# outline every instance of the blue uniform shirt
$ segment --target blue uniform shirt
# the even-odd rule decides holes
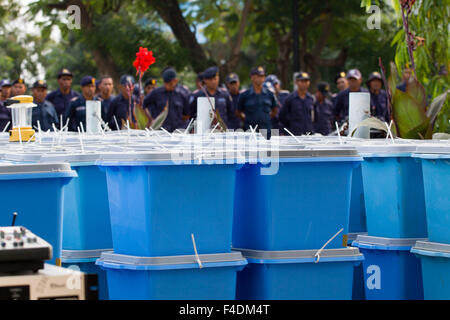
[[[395,88],[399,89],[401,91],[406,92],[406,90],[407,86],[405,82],[403,82]]]
[[[261,94],[256,94],[252,85],[248,90],[242,93],[239,98],[238,105],[238,110],[245,114],[245,118],[244,129],[247,130],[251,125],[254,129],[258,124],[258,129],[266,129],[270,130],[272,128],[271,117],[270,115],[272,110],[278,107],[274,96],[267,88],[263,87]]]
[[[334,109],[333,105],[331,101],[326,98],[322,103],[316,102],[314,106],[314,131],[321,134],[325,136],[330,134],[333,130],[335,120],[334,117]]]
[[[282,107],[290,93],[290,92],[286,90],[282,90],[276,97],[278,109],[281,110]],[[278,129],[282,127],[282,126],[279,119],[279,114],[276,114],[278,115],[273,118],[272,119],[272,128],[274,129]]]
[[[227,91],[223,89],[217,88],[217,89],[213,97],[208,91],[208,94],[210,97],[215,99],[215,107],[223,121],[228,127],[229,123],[229,119],[233,114],[234,110],[232,102],[232,98],[229,95]],[[202,97],[206,97],[205,92],[204,94],[203,90],[198,90],[193,96],[193,100],[191,101],[190,108],[192,117],[196,118],[197,114],[197,98]]]
[[[163,86],[153,90],[144,100],[143,107],[149,110],[152,117],[155,118],[163,111],[166,104],[169,106],[168,115],[162,126],[166,131],[172,132],[178,129],[186,128],[186,121],[183,120],[183,116],[189,116],[190,112],[189,107],[189,98],[184,88],[177,86],[174,91],[167,91],[165,87]]]
[[[131,97],[131,105],[129,99],[127,99],[121,94],[117,95],[111,102],[107,117],[109,127],[113,130],[120,130],[122,126],[122,119],[126,124],[127,118],[128,120],[129,111],[132,110],[135,104],[135,100],[134,97]],[[132,116],[132,120],[135,121],[133,114]],[[118,129],[116,125],[116,120],[119,127]]]
[[[11,113],[9,108],[5,107],[3,102],[0,101],[0,132],[9,130],[12,126],[11,119]],[[5,129],[5,128],[8,123],[9,122],[8,128]]]
[[[64,115],[65,111],[69,108],[71,102],[75,101],[77,98],[81,96],[80,94],[72,90],[71,90],[69,94],[65,95],[63,95],[59,89],[56,90],[47,95],[46,100],[47,100],[53,104],[56,110],[58,117],[61,115]]]
[[[379,94],[377,95],[374,93],[370,92],[371,98],[371,115],[376,117],[382,121],[385,122],[389,123],[390,121],[390,116],[388,106],[388,99],[387,94],[385,90],[381,90]]]
[[[279,118],[281,123],[283,127],[287,129],[293,134],[297,136],[306,134],[307,132],[314,133],[313,118],[312,120],[313,114],[315,99],[310,93],[306,93],[305,99],[300,98],[297,92],[292,92],[286,100],[280,112]]]
[[[64,122],[66,122],[68,118],[70,118],[69,127],[69,131],[77,132],[79,127],[81,128],[80,122],[81,124],[82,122],[84,130],[86,130],[86,102],[85,97],[81,96],[70,104],[69,108],[66,111],[64,115]],[[98,99],[94,97],[94,101],[98,101]]]
[[[53,123],[59,129],[61,124],[59,122],[59,118],[54,107],[52,103],[46,100],[42,103],[34,102],[37,106],[32,109],[32,127],[38,127],[38,120],[42,131],[46,131],[48,130],[53,131]]]
[[[232,107],[232,111],[228,116],[228,121],[227,125],[229,129],[234,129],[232,130],[240,129],[242,128],[242,124],[240,119],[235,114],[238,107],[238,103],[240,95],[241,94],[232,95],[234,94],[229,93],[230,99],[231,97]]]
[[[349,99],[350,89],[348,88],[340,92],[336,98],[334,107],[335,113],[335,115],[338,120],[339,124],[341,124],[345,121],[348,120],[349,112]],[[357,92],[368,92],[368,90],[364,88],[359,88],[361,89]]]
[[[108,122],[108,118],[107,118],[112,100],[114,99],[114,96],[111,95],[108,99],[104,99],[100,97],[102,96],[96,96],[96,99],[100,101],[101,101],[101,109],[102,117],[103,121],[107,123]]]

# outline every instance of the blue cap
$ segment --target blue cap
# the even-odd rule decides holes
[[[92,84],[95,86],[96,84],[96,79],[91,76],[85,76],[81,79],[80,84],[82,86],[86,86]]]
[[[21,78],[17,79],[12,82],[12,85],[19,84],[24,84],[25,86],[25,83],[23,79]]]
[[[177,74],[174,68],[168,67],[170,68],[166,68],[162,73],[162,77],[164,82],[167,83],[177,78]]]
[[[5,79],[6,80],[2,80],[0,83],[0,87],[11,87],[12,85],[9,80]]]
[[[304,72],[299,72],[296,76],[296,80],[310,80],[310,77],[308,73]]]
[[[209,79],[213,78],[217,76],[219,72],[219,68],[217,67],[211,67],[207,69],[203,72],[203,78],[205,79]]]
[[[356,80],[362,79],[362,75],[360,71],[357,69],[351,69],[353,70],[349,70],[347,74],[347,79],[352,79],[350,78],[358,79]]]
[[[269,75],[268,77],[267,75],[266,82],[270,82],[274,87],[277,84],[281,84],[281,82],[276,75]]]
[[[120,83],[121,85],[125,85],[129,84],[134,85],[135,83],[134,77],[130,75],[122,75],[120,78]]]
[[[147,87],[149,85],[156,85],[156,79],[151,77],[145,81],[144,87]]]
[[[240,81],[238,75],[236,73],[232,73],[228,75],[226,79],[226,83],[229,84],[234,82],[238,82]]]
[[[265,76],[265,70],[262,66],[258,66],[258,67],[253,68],[250,73],[250,76],[256,75],[261,76]]]
[[[58,79],[63,76],[68,76],[73,77],[73,76],[72,72],[68,69],[66,68],[62,68],[64,69],[61,69],[58,73],[57,77]]]

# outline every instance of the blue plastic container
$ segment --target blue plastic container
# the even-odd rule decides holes
[[[360,264],[354,268],[353,279],[352,300],[365,300],[365,287],[364,274],[363,265],[362,263]],[[348,236],[348,241],[347,245],[350,247],[352,245],[353,241],[355,241],[359,235],[367,235],[367,233],[349,233]]]
[[[439,147],[439,151],[443,152],[448,149],[448,154],[429,154],[415,155],[421,159],[422,166],[425,195],[426,213],[429,241],[433,242],[450,244],[450,193],[449,189],[450,183],[450,148]]]
[[[315,263],[317,250],[283,251],[263,251],[235,249],[242,252],[247,259],[249,264],[244,270],[238,273],[236,299],[241,300],[352,300],[353,277],[354,267],[360,264],[363,258],[358,249],[354,248],[332,249],[321,251],[319,262]]]
[[[423,300],[424,294],[423,295],[422,273],[420,260],[411,253],[410,250],[417,240],[424,240],[422,239],[394,239],[365,236],[358,236],[357,240],[351,245],[359,248],[364,257],[363,266],[365,286],[365,292],[366,300]]]
[[[349,233],[360,233],[367,232],[366,215],[365,209],[364,192],[362,174],[362,166],[358,166],[353,169],[352,183],[351,194],[350,215],[349,222]]]
[[[111,161],[99,163],[106,171],[110,208],[110,214],[114,253],[149,257],[194,254],[191,234],[194,234],[197,247],[202,254],[231,252],[231,243],[235,179],[235,164],[198,165],[193,163],[176,165],[170,159],[170,154],[162,155],[162,159],[156,160],[157,154],[142,154],[140,160],[124,162]],[[140,155],[134,155],[137,159]]]
[[[236,292],[236,275],[247,263],[240,253],[219,254],[198,255],[203,268],[200,268],[195,256],[147,257],[136,257],[119,255],[111,253],[103,253],[97,264],[107,272],[109,294],[110,300],[234,300]]]
[[[96,261],[101,257],[102,252],[111,251],[112,249],[108,250],[95,250],[79,251],[63,250],[61,255],[62,267],[67,268],[73,269],[79,271],[89,274],[96,274],[98,278],[98,290],[99,300],[109,300],[106,272],[98,266],[96,265]]]
[[[381,147],[372,147],[364,150],[360,148],[365,160],[362,165],[362,169],[367,227],[368,234],[372,236],[391,238],[427,238],[427,228],[422,170],[421,165],[411,157],[411,153],[415,151],[415,146],[389,145]]]
[[[112,242],[107,184],[105,172],[99,169],[95,162],[100,158],[100,152],[92,152],[83,154],[65,153],[46,153],[41,150],[39,152],[20,154],[9,154],[6,158],[22,163],[30,162],[35,163],[50,163],[59,162],[70,163],[71,167],[76,171],[79,179],[72,179],[64,188],[63,246],[63,250],[94,250],[106,248],[112,248]]]
[[[280,152],[279,169],[275,175],[261,175],[261,169],[267,166],[260,163],[256,164],[246,164],[236,173],[236,190],[233,229],[233,247],[271,251],[297,250],[321,248],[327,241],[341,229],[344,231],[330,243],[326,248],[340,248],[344,246],[342,236],[348,233],[352,176],[353,168],[360,164],[361,159],[354,150],[298,150],[285,156],[285,152]]]
[[[418,241],[411,251],[421,260],[424,294],[424,298],[427,300],[450,300],[450,245],[428,242],[422,242]]]
[[[59,265],[62,246],[62,233],[63,199],[64,197],[63,186],[69,182],[72,178],[77,176],[75,171],[71,170],[69,164],[42,164],[22,165],[0,165],[0,192],[1,196],[0,207],[0,226],[10,226],[12,221],[13,213],[17,211],[16,225],[22,225],[51,244],[53,248],[53,258],[48,262]]]
[[[63,223],[63,249],[68,250],[94,250],[113,247],[112,241],[109,206],[107,183],[105,172],[99,169],[95,164],[84,163],[72,164],[72,168],[77,171],[78,177],[65,186],[64,216]]]

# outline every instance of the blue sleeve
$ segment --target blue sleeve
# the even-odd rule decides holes
[[[279,113],[279,119],[283,126],[287,127],[288,125],[288,121],[287,116],[289,112],[290,107],[291,99],[290,97],[287,97]]]

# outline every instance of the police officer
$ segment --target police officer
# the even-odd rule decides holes
[[[12,127],[11,124],[11,114],[10,109],[5,106],[2,97],[3,93],[3,89],[0,94],[0,132],[6,131],[10,129]],[[1,89],[4,82],[4,80],[0,81],[0,89]]]
[[[348,82],[346,78],[346,73],[342,71],[343,72],[338,73],[338,74],[335,78],[335,83],[338,90],[338,92],[333,94],[332,93],[331,100],[334,106],[335,105],[336,99],[338,94],[344,90],[348,88]]]
[[[334,124],[334,114],[333,105],[331,101],[329,100],[331,96],[329,84],[325,82],[319,82],[317,86],[317,90],[315,95],[314,114],[314,131],[321,134],[325,136],[330,134],[333,130]]]
[[[34,83],[31,90],[32,91],[33,101],[37,106],[34,108],[32,108],[32,123],[33,127],[38,127],[38,121],[41,130],[45,131],[49,130],[53,131],[53,123],[56,127],[60,127],[59,119],[57,115],[56,111],[52,103],[46,100],[47,92],[47,84],[44,80],[39,80]]]
[[[72,131],[77,132],[79,127],[81,128],[80,122],[83,126],[84,130],[86,129],[86,101],[93,100],[97,100],[95,97],[96,84],[95,79],[91,76],[86,76],[82,78],[80,83],[81,87],[82,95],[72,102],[68,108],[65,112],[64,117],[65,123],[69,117],[70,119],[69,126],[69,130]]]
[[[281,87],[281,82],[277,76],[275,75],[269,75],[266,79],[266,84],[270,84],[276,99],[278,107],[278,110],[282,110],[281,109],[284,103],[289,95],[290,94],[288,90],[282,90]],[[272,128],[275,129],[279,129],[280,127],[279,118],[278,113],[272,120]]]
[[[110,106],[111,103],[114,97],[112,94],[114,86],[113,80],[112,77],[108,76],[103,76],[100,80],[96,81],[98,82],[98,89],[99,93],[96,97],[100,102],[101,100],[101,109],[102,117],[103,121],[108,122],[107,116],[109,112]]]
[[[25,95],[25,94],[27,90],[26,85],[23,79],[19,78],[19,79],[13,81],[11,91],[11,97],[13,97],[21,95]]]
[[[244,123],[244,129],[247,130],[251,127],[260,129],[267,130],[267,139],[271,139],[271,132],[272,126],[271,119],[275,117],[278,112],[277,104],[274,96],[268,89],[263,86],[265,79],[265,70],[262,66],[252,69],[250,75],[252,84],[249,89],[241,94],[238,103],[238,109],[236,114]]]
[[[47,100],[51,102],[54,106],[57,112],[58,116],[63,115],[65,111],[70,107],[70,103],[80,97],[80,94],[76,92],[71,89],[72,84],[73,74],[69,70],[64,68],[59,72],[57,77],[58,81],[59,88],[51,93],[47,96]]]
[[[298,136],[314,132],[313,117],[315,99],[308,91],[310,84],[310,78],[307,72],[301,72],[297,74],[296,79],[297,91],[290,94],[286,100],[280,112],[279,118],[282,126],[290,131],[294,135]]]
[[[149,77],[151,78],[147,79],[144,85],[144,95],[146,96],[148,95],[156,88],[157,82],[155,78]]]
[[[406,64],[404,70],[403,68],[402,77],[402,83],[396,87],[401,91],[406,92],[407,86],[411,77],[412,73],[412,69],[410,63]]]
[[[136,101],[133,95],[135,83],[135,79],[130,75],[122,75],[120,79],[120,83],[119,88],[120,93],[113,99],[110,105],[109,112],[107,116],[109,127],[113,130],[121,130],[123,126],[122,120],[125,124],[131,111],[132,120],[135,121],[132,111],[136,102]]]
[[[163,86],[153,90],[150,94],[146,96],[143,106],[146,111],[153,119],[159,116],[167,104],[168,106],[168,115],[162,126],[166,130],[169,132],[173,132],[177,129],[181,129],[186,127],[186,121],[190,118],[189,97],[184,89],[178,84],[177,73],[173,68],[169,67],[164,70],[162,74],[163,82],[164,82]]]
[[[348,82],[349,87],[346,89],[340,92],[336,98],[334,107],[335,111],[335,115],[336,119],[340,125],[348,120],[349,112],[349,96],[350,92],[368,92],[368,90],[361,87],[362,79],[361,72],[357,69],[353,69],[348,72],[346,77]]]
[[[1,89],[1,92],[0,101],[5,101],[11,97],[11,90],[12,86],[9,80],[3,80],[0,85]]]
[[[234,111],[232,99],[226,90],[219,89],[219,71],[218,67],[211,67],[203,72],[203,77],[204,87],[195,94],[190,106],[191,113],[194,118],[197,116],[197,99],[200,97],[205,97],[207,96],[215,100],[215,108],[219,113],[220,117],[227,126],[228,128],[229,122],[229,118],[234,119],[233,113]]]
[[[382,78],[379,72],[376,72],[371,73],[367,82],[367,86],[370,92],[371,102],[371,115],[376,117],[382,121],[389,123],[390,121],[390,115],[388,107],[388,99],[386,91],[382,89]]]
[[[233,110],[228,116],[228,121],[227,125],[229,129],[233,129],[234,130],[243,128],[243,123],[236,115],[236,111],[238,107],[238,102],[240,95],[240,79],[236,73],[232,73],[227,76],[226,80],[226,84],[230,98],[231,98]]]

